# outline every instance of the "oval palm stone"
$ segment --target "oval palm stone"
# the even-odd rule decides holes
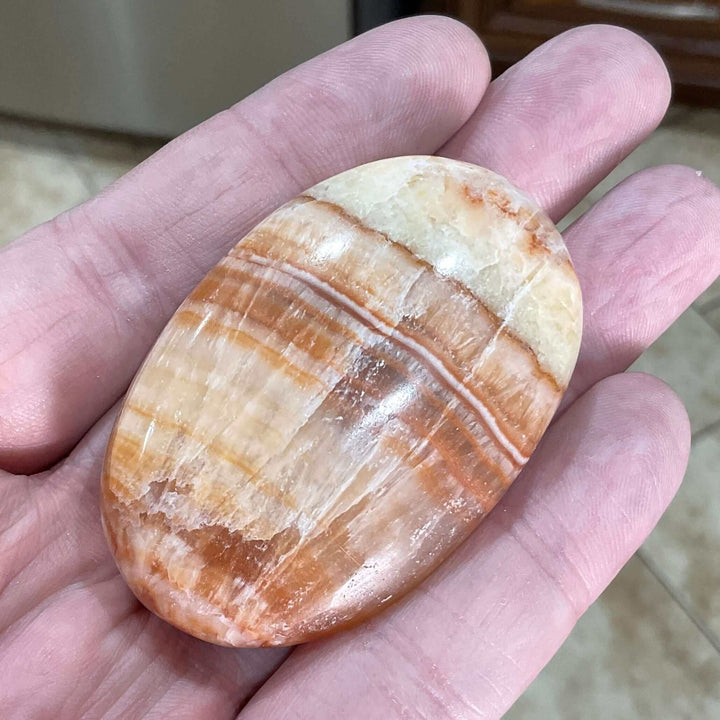
[[[472,532],[520,472],[553,416],[573,370],[581,334],[581,298],[577,279],[562,238],[546,216],[503,178],[485,169],[438,157],[401,157],[360,166],[321,183],[277,210],[242,239],[184,301],[158,339],[127,395],[108,448],[102,483],[102,518],[111,549],[128,586],[149,609],[186,632],[212,642],[235,646],[287,645],[308,640],[366,619],[416,586]]]

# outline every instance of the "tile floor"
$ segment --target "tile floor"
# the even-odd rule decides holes
[[[159,141],[116,136],[108,134],[73,130],[34,122],[23,122],[0,116],[0,246],[23,233],[28,229],[91,197],[157,150],[162,145]]]
[[[720,279],[637,361],[635,368],[657,374],[673,386],[686,403],[693,427],[693,449],[685,483],[672,505],[645,544],[576,627],[562,649],[506,716],[511,720],[544,718],[598,720],[606,718],[617,720],[692,718],[698,720],[720,718],[720,475]],[[95,194],[157,149],[158,142],[21,122],[0,117],[0,244]],[[662,127],[571,213],[563,227],[623,178],[641,168],[664,163],[688,163],[720,184],[720,111],[679,108],[672,109]]]

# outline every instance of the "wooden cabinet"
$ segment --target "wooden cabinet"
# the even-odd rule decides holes
[[[435,9],[456,16],[472,27],[482,36],[497,68],[501,69],[516,61],[547,39],[571,27],[591,23],[610,23],[630,28],[647,38],[662,54],[669,66],[675,82],[677,97],[710,105],[720,103],[720,0],[691,0],[675,2],[663,0],[440,0],[424,4],[429,9]]]

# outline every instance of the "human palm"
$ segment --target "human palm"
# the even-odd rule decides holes
[[[151,615],[135,600],[119,576],[101,533],[97,491],[103,455],[118,400],[158,333],[184,295],[245,232],[282,202],[318,181],[349,167],[385,156],[435,152],[495,169],[535,198],[557,220],[657,125],[670,99],[667,73],[655,52],[635,35],[613,27],[586,27],[555,38],[489,86],[487,54],[469,30],[444,18],[421,18],[387,25],[299,67],[172,143],[100,196],[20,238],[0,255],[0,465],[8,471],[0,476],[0,717],[7,718],[311,718],[500,717],[555,652],[577,620],[652,529],[682,478],[689,448],[688,422],[681,404],[661,382],[644,375],[619,375],[719,273],[719,192],[687,167],[666,167],[643,171],[619,186],[566,232],[566,239],[583,287],[585,314],[583,346],[566,400],[529,465],[489,518],[447,563],[401,603],[350,632],[293,650],[238,650],[216,647],[191,638]]]

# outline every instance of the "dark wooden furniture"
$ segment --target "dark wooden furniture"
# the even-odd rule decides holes
[[[662,53],[674,78],[677,99],[705,104],[720,105],[720,0],[691,0],[674,2],[670,0],[430,0],[422,4],[425,9],[443,12],[459,18],[478,32],[488,48],[497,71],[515,62],[547,39],[571,27],[591,23],[610,23],[630,28],[647,38]]]

